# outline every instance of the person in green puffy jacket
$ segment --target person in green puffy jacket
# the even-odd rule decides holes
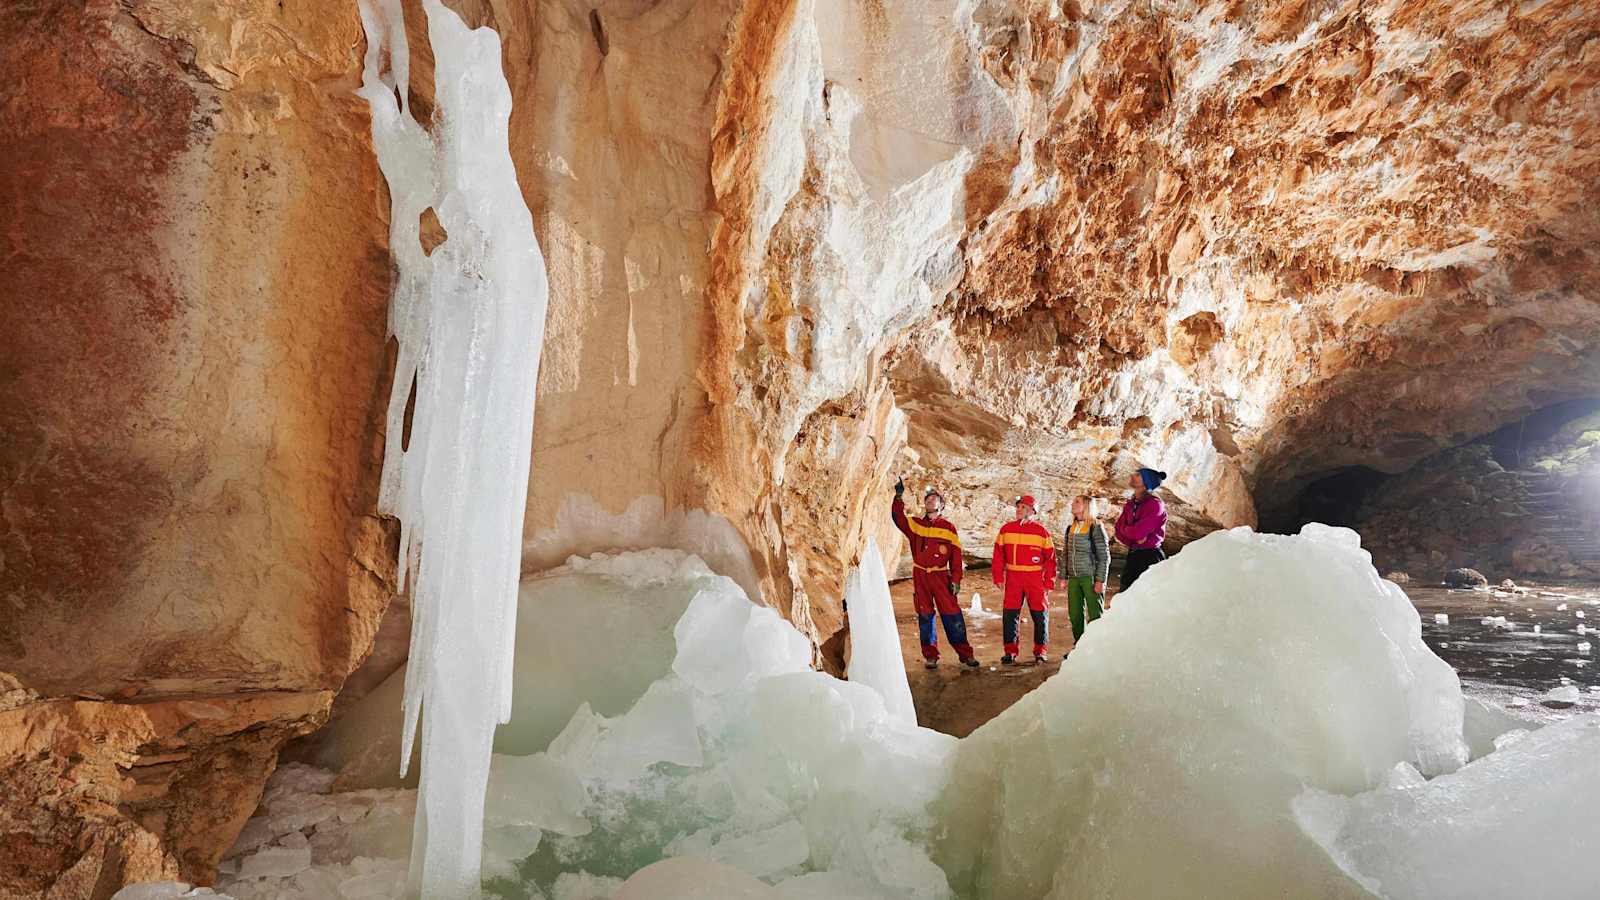
[[[1109,542],[1104,525],[1099,520],[1100,500],[1086,495],[1077,495],[1071,502],[1072,519],[1065,531],[1060,566],[1060,575],[1066,586],[1068,597],[1068,611],[1075,644],[1081,639],[1088,623],[1096,620],[1103,612],[1102,602],[1109,572],[1110,558]]]

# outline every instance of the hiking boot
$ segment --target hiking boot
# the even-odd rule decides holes
[[[1047,663],[1047,655],[1043,654],[1036,654],[1035,657],[1036,664],[1041,665]]]
[[[932,670],[938,669],[938,659],[926,659],[924,665],[925,669]]]
[[[969,668],[978,668],[980,665],[979,661],[974,657],[967,657],[961,660],[961,664]]]
[[[1007,655],[1003,655],[1000,661],[1002,665],[1006,665],[1008,666],[1013,665],[1017,662],[1014,657],[1008,654]]]

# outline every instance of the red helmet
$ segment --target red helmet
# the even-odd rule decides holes
[[[1037,509],[1035,498],[1031,495],[1022,495],[1017,497],[1015,503],[1020,504],[1025,504],[1036,513]]]

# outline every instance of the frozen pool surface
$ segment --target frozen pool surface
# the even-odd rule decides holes
[[[1420,613],[1424,642],[1459,673],[1464,693],[1515,710],[1518,714],[1549,723],[1577,713],[1600,711],[1600,679],[1596,652],[1580,652],[1579,643],[1598,644],[1594,630],[1600,617],[1600,586],[1526,586],[1526,592],[1454,590],[1440,587],[1406,585],[1405,590]],[[1580,701],[1571,708],[1555,709],[1540,705],[1540,698],[1552,688],[1572,684],[1580,690]],[[1483,624],[1482,619],[1504,617],[1508,629]],[[1435,622],[1436,614],[1448,614],[1448,623]]]

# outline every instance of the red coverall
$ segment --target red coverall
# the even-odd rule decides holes
[[[1053,589],[1056,571],[1055,552],[1048,530],[1036,521],[1013,521],[1003,525],[997,536],[993,552],[993,578],[996,586],[1003,586],[1003,637],[1005,655],[1016,657],[1018,650],[1018,619],[1025,598],[1029,607],[1034,629],[1034,656],[1044,655],[1048,639],[1048,616],[1046,610],[1046,591]]]
[[[897,528],[909,538],[913,559],[913,586],[914,604],[918,617],[922,653],[925,659],[938,660],[939,654],[934,617],[936,610],[952,646],[962,660],[972,658],[973,651],[967,638],[964,618],[956,596],[963,571],[963,557],[955,525],[941,517],[906,518],[903,499],[896,498],[892,507],[892,518]]]

